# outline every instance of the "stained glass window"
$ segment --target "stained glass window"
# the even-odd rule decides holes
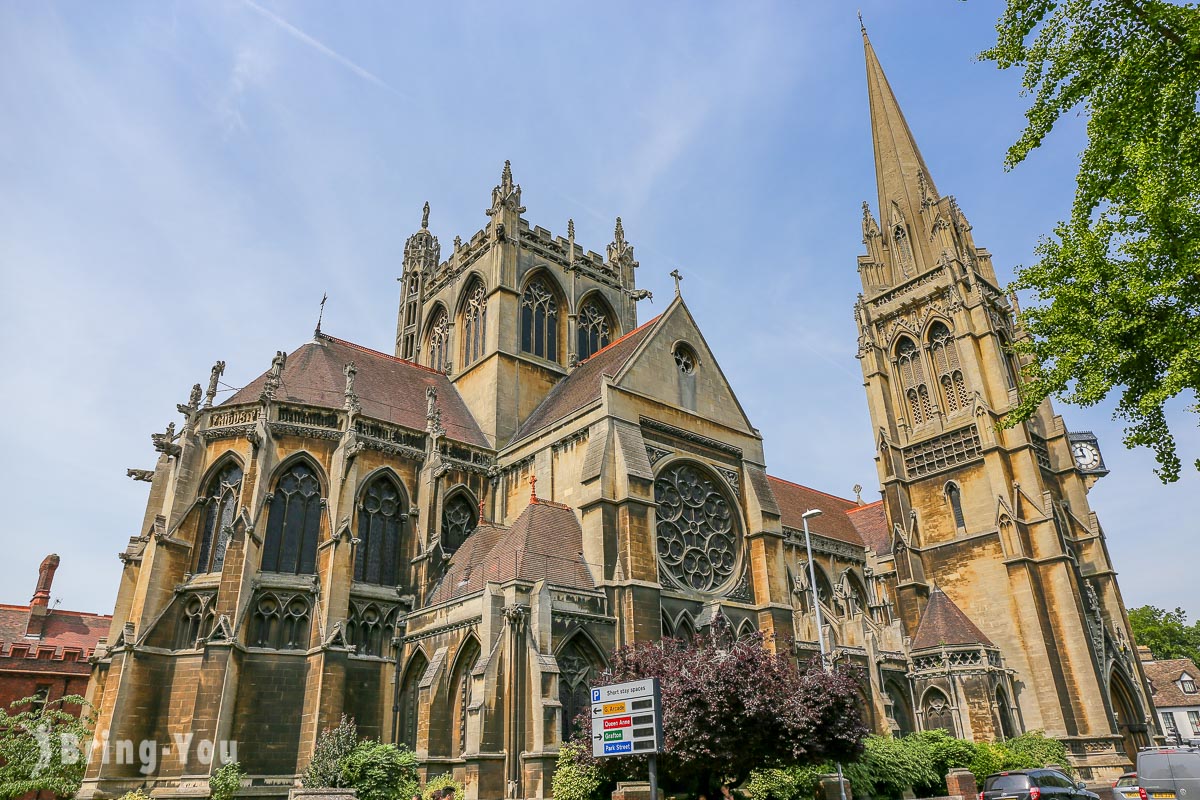
[[[437,371],[445,371],[448,367],[448,347],[450,331],[448,318],[444,310],[439,310],[431,325],[427,341],[428,366]]]
[[[931,326],[929,337],[931,358],[941,387],[946,409],[950,414],[970,407],[970,403],[956,345],[947,326],[941,322],[936,322]]]
[[[301,574],[314,574],[320,524],[321,506],[320,483],[313,469],[306,462],[296,462],[280,477],[271,499],[263,550],[262,571]]]
[[[657,505],[657,548],[660,567],[682,587],[708,593],[719,588],[732,579],[738,558],[739,541],[735,520],[729,501],[716,483],[697,467],[684,463],[669,467],[655,480],[655,498]]]
[[[911,423],[915,428],[931,420],[934,409],[926,381],[920,350],[912,339],[906,336],[900,338],[896,348],[897,368]]]
[[[486,301],[484,285],[477,280],[468,292],[466,302],[463,309],[462,324],[463,354],[463,367],[470,365],[483,356],[484,352],[486,332]]]
[[[195,569],[196,573],[219,572],[223,565],[227,540],[225,530],[233,525],[243,473],[241,466],[231,461],[216,473],[207,486],[203,502],[206,509],[203,520]]]
[[[372,480],[363,492],[358,509],[358,540],[355,563],[355,581],[386,586],[397,586],[400,577],[401,541],[405,509],[402,490],[390,475],[382,474]]]
[[[443,510],[441,545],[443,550],[447,552],[454,552],[477,527],[478,513],[476,506],[465,492],[460,491],[448,499],[444,505]]]
[[[577,357],[580,361],[585,360],[610,343],[612,328],[609,316],[602,302],[593,298],[585,302],[579,313],[577,323]]]

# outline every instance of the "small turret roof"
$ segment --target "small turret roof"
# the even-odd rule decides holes
[[[948,646],[980,644],[994,648],[993,643],[941,589],[934,585],[911,646],[912,651]]]

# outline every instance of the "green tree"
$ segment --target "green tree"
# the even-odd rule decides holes
[[[238,762],[232,762],[222,766],[209,778],[210,800],[232,800],[241,787],[241,782],[246,774]]]
[[[1147,605],[1129,610],[1128,615],[1135,643],[1148,647],[1156,659],[1188,658],[1200,666],[1200,620],[1188,626],[1185,611],[1180,608],[1170,611]]]
[[[353,719],[343,715],[335,728],[323,730],[317,740],[312,757],[301,780],[303,786],[309,788],[344,788],[342,777],[342,761],[353,752],[359,741],[356,724]]]
[[[1038,263],[1018,269],[1012,288],[1032,291],[1038,301],[1019,316],[1029,336],[1016,343],[1015,350],[1030,357],[1019,406],[1005,420],[1010,426],[1029,418],[1049,395],[1084,406],[1098,403],[1114,390],[1120,392],[1114,416],[1125,421],[1125,445],[1151,447],[1159,464],[1158,475],[1165,483],[1179,479],[1181,462],[1163,410],[1171,398],[1192,396],[1191,411],[1200,412],[1195,400],[1200,390],[1200,116],[1196,104],[1200,85],[1200,12],[1195,5],[1153,0],[1010,0],[997,25],[997,43],[980,56],[1003,68],[1024,67],[1023,90],[1032,96],[1024,132],[1008,152],[1004,164],[1010,169],[1025,160],[1065,114],[1080,111],[1087,117],[1087,144],[1082,156],[1072,211],[1037,247]]]
[[[94,719],[91,706],[82,697],[71,695],[52,702],[41,703],[39,698],[29,697],[15,701],[6,709],[0,707],[0,798],[15,798],[33,792],[48,791],[59,797],[71,797],[77,792],[81,784],[86,763],[85,748],[91,738]],[[71,707],[78,707],[78,714],[67,711]]]

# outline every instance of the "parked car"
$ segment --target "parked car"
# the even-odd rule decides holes
[[[1113,792],[1114,800],[1141,800],[1141,793],[1138,784],[1136,772],[1128,772],[1121,775],[1113,784]]]
[[[1100,800],[1098,795],[1086,789],[1084,783],[1075,781],[1059,770],[1047,768],[1046,769],[1018,770],[998,773],[985,777],[983,792],[980,791],[979,800]],[[1199,795],[1187,800],[1200,800]]]
[[[1137,780],[1140,790],[1140,800],[1200,800],[1200,747],[1159,747],[1145,749],[1139,752],[1137,758]]]

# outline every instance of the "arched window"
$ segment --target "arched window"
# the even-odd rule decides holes
[[[398,610],[396,606],[382,605],[369,601],[352,600],[345,630],[346,643],[356,648],[357,655],[384,657],[395,632],[395,622]]]
[[[612,325],[610,317],[602,301],[592,296],[584,303],[578,315],[577,324],[577,357],[579,361],[585,360],[610,343],[612,336]]]
[[[931,419],[934,411],[925,376],[919,348],[910,337],[900,337],[896,347],[896,357],[897,369],[911,422],[914,427],[919,427]]]
[[[195,566],[195,573],[219,572],[222,568],[227,540],[224,531],[233,524],[243,473],[241,466],[231,460],[213,476],[206,489],[203,502],[206,507]]]
[[[401,540],[405,518],[404,495],[402,489],[389,474],[383,473],[371,480],[362,493],[358,509],[358,543],[356,552],[354,576],[355,581],[386,586],[396,586],[400,580]]]
[[[955,729],[952,709],[946,695],[937,689],[930,689],[925,695],[923,707],[924,724],[923,729],[927,731],[941,728],[954,735]]]
[[[440,372],[450,369],[448,349],[450,331],[449,320],[444,309],[439,309],[430,325],[426,348],[429,367]]]
[[[910,711],[910,704],[905,691],[896,683],[889,681],[886,685],[887,700],[890,707],[891,717],[896,724],[897,732],[902,736],[915,732]]]
[[[451,739],[451,754],[456,757],[464,753],[467,745],[467,728],[468,712],[472,699],[472,682],[471,673],[479,657],[480,649],[475,639],[471,638],[461,646],[459,656],[451,677],[451,698],[453,705]]]
[[[252,617],[252,627],[249,643],[252,647],[275,649],[307,649],[309,645],[310,622],[311,616],[309,598],[302,594],[282,595],[271,592],[266,592],[258,596]]]
[[[947,326],[939,321],[931,326],[929,335],[930,353],[947,411],[951,413],[970,408],[970,401],[966,388],[956,344]]]
[[[305,462],[297,461],[280,476],[271,499],[263,550],[262,571],[298,574],[314,574],[320,526],[321,507],[320,482],[313,468]]]
[[[595,677],[603,670],[603,662],[594,648],[582,636],[576,635],[562,648],[556,659],[560,670],[559,689],[562,717],[561,733],[563,742],[568,741],[576,731],[581,712],[591,709],[590,685]]]
[[[476,280],[468,290],[463,308],[461,325],[463,346],[463,367],[469,366],[482,357],[484,353],[486,332],[486,301],[485,290],[482,282]]]
[[[454,552],[476,528],[478,523],[478,510],[465,491],[460,491],[451,496],[445,503],[443,508],[442,523],[441,546],[445,552],[450,553]]]
[[[420,682],[428,666],[428,660],[419,649],[411,659],[403,677],[400,702],[400,743],[406,744],[410,750],[415,750],[416,746],[420,707],[419,702],[419,690]]]
[[[953,482],[946,483],[945,492],[948,501],[951,507],[955,523],[957,529],[965,529],[965,519],[963,513],[961,499],[961,491],[958,485]]]
[[[1012,715],[1012,710],[1005,694],[1002,689],[997,689],[996,694],[996,704],[999,717],[1001,734],[1004,740],[1013,738],[1015,734]]]
[[[552,361],[558,360],[558,303],[555,295],[545,279],[539,277],[529,283],[523,294],[521,301],[521,346],[523,351]]]
[[[1018,388],[1020,370],[1016,359],[1016,355],[1011,351],[1011,345],[1002,334],[998,339],[998,344],[1000,351],[1000,357],[1005,369],[1005,375],[1007,388],[1011,390]]]
[[[814,568],[817,590],[817,595],[821,602],[827,606],[831,606],[831,602],[833,595],[832,586],[827,575],[819,565],[814,564]]]

